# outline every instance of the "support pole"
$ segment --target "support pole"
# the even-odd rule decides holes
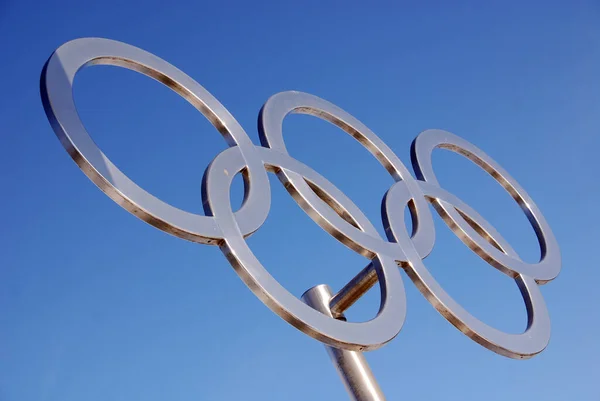
[[[363,354],[359,352],[343,350],[331,347],[326,345],[325,347],[331,359],[337,370],[340,377],[353,401],[385,401],[385,398]],[[302,299],[306,304],[319,311],[333,318],[330,308],[332,293],[328,285],[321,284],[310,289],[303,294]],[[344,319],[343,315],[339,314],[335,317],[339,319]]]

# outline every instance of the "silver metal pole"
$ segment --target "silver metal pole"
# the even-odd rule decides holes
[[[339,374],[339,375],[353,401],[385,401],[385,397],[376,380],[364,356],[361,352],[347,351],[324,345]],[[334,317],[329,307],[333,293],[328,285],[321,284],[311,288],[303,294],[302,299],[305,303],[318,311],[332,317]],[[342,314],[337,314],[336,319],[345,319]]]
[[[329,307],[334,318],[337,318],[343,316],[343,312],[351,306],[372,287],[379,281],[373,264],[369,263],[366,267],[336,294],[332,296]]]

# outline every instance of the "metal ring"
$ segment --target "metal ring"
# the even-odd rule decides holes
[[[429,130],[422,133],[414,140],[411,152],[413,167],[419,179],[440,186],[434,172],[431,159],[432,150],[438,147],[451,150],[468,158],[487,172],[506,189],[522,208],[535,231],[540,245],[541,253],[541,258],[539,262],[534,264],[524,262],[515,255],[504,253],[484,239],[461,215],[455,208],[437,200],[432,203],[445,221],[449,221],[449,226],[466,244],[491,265],[513,278],[520,274],[532,277],[541,285],[555,278],[561,270],[561,258],[559,248],[551,229],[537,206],[525,191],[505,170],[486,154],[478,148],[461,138],[448,132],[440,130]]]
[[[404,208],[397,205],[405,205],[410,201],[412,194],[401,181],[394,185],[386,194],[384,211],[387,219],[391,222],[390,240],[397,242],[406,254],[407,260],[403,265],[408,275],[420,291],[439,312],[452,324],[479,344],[499,354],[513,358],[529,358],[540,352],[547,346],[550,336],[550,320],[546,306],[538,286],[532,278],[519,274],[515,279],[523,297],[529,318],[527,328],[523,334],[511,334],[500,331],[484,323],[476,318],[455,301],[438,283],[425,266],[421,258],[412,245],[404,223]],[[518,260],[518,255],[495,229],[473,209],[456,197],[436,185],[421,182],[420,185],[426,197],[432,202],[436,201],[447,208],[455,208],[477,225],[493,243],[509,256]]]
[[[309,114],[334,124],[353,137],[375,157],[396,181],[404,181],[414,197],[410,206],[413,221],[432,219],[428,206],[417,183],[401,161],[385,143],[365,125],[344,110],[316,96],[296,91],[286,91],[270,97],[261,110],[259,118],[259,133],[262,145],[281,153],[288,154],[283,138],[282,125],[286,115],[294,113]],[[278,176],[286,188],[303,199],[306,206],[305,210],[309,215],[315,216],[314,220],[339,240],[356,251],[370,258],[377,254],[383,254],[401,260],[404,256],[401,248],[382,240],[378,235],[363,231],[357,226],[341,217],[332,203],[323,201],[306,182],[300,174],[283,168]],[[433,224],[417,224],[413,225],[412,239],[421,257],[426,257],[433,248],[435,233]]]
[[[231,146],[238,145],[244,158],[247,172],[245,201],[236,216],[241,232],[246,236],[258,229],[264,222],[270,208],[270,188],[267,175],[256,153],[254,145],[240,125],[221,103],[193,79],[167,62],[148,52],[120,42],[98,38],[84,38],[65,43],[54,52],[45,65],[41,80],[41,94],[46,114],[62,144],[73,159],[90,179],[113,200],[138,218],[168,233],[190,241],[213,245],[222,239],[222,233],[212,217],[194,214],[175,207],[151,195],[122,173],[98,147],[88,133],[79,117],[74,103],[72,87],[76,73],[85,66],[102,64],[122,67],[139,72],[164,84],[184,98],[200,111],[217,129]]]
[[[207,170],[203,181],[204,193],[207,197],[204,203],[208,213],[214,216],[224,236],[220,248],[241,278],[262,302],[282,318],[305,333],[331,346],[358,351],[364,351],[377,349],[395,337],[399,332],[405,320],[406,310],[405,292],[402,280],[393,258],[377,254],[373,261],[380,284],[381,294],[380,310],[375,318],[367,322],[353,323],[333,319],[313,309],[297,298],[277,282],[251,251],[242,235],[231,208],[229,191],[234,175],[246,166],[237,146],[222,152],[212,161]],[[293,168],[307,173],[305,178],[319,190],[330,196],[340,194],[325,192],[335,187],[315,172],[309,173],[310,169],[286,155],[263,149],[261,153],[269,159],[264,163],[271,167],[277,166],[282,169]],[[373,235],[377,235],[374,228],[356,207],[352,212],[360,214],[349,216],[355,221],[362,221],[369,224],[362,228]]]

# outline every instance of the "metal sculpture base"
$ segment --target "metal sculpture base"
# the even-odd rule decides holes
[[[385,397],[374,376],[362,352],[348,351],[324,345],[343,382],[352,400],[357,401],[385,401]],[[329,286],[324,284],[321,284],[310,289],[303,294],[302,299],[305,303],[321,313],[333,318],[333,315],[330,308],[330,303],[333,295]],[[345,316],[338,314],[335,318],[343,320]]]

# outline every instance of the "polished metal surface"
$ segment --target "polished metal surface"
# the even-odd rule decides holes
[[[324,345],[348,393],[353,401],[385,401],[385,397],[370,368],[362,352],[350,351],[336,348]],[[314,287],[305,292],[302,296],[303,301],[320,312],[332,318],[334,317],[331,312],[329,306],[332,294],[331,289],[326,285],[322,284]],[[337,319],[344,319],[343,314],[337,317]]]
[[[148,52],[120,42],[97,38],[84,38],[65,43],[52,54],[43,69],[40,85],[44,108],[54,131],[69,154],[88,177],[113,200],[140,219],[168,233],[190,241],[218,246],[244,282],[270,309],[295,327],[329,346],[350,351],[374,350],[394,338],[402,328],[406,314],[406,299],[399,265],[421,292],[448,321],[476,342],[497,353],[514,358],[529,358],[542,351],[548,343],[550,335],[550,319],[538,286],[556,278],[561,268],[560,250],[552,231],[537,206],[513,178],[483,151],[461,138],[442,130],[429,130],[417,135],[410,152],[416,179],[393,151],[366,126],[344,110],[313,95],[292,91],[279,93],[271,97],[261,109],[258,124],[261,146],[254,145],[244,130],[222,104],[197,82],[167,62]],[[140,187],[117,168],[96,145],[79,118],[73,98],[73,81],[80,68],[98,64],[109,64],[134,70],[165,84],[197,108],[225,139],[230,147],[216,156],[205,171],[202,187],[204,215],[189,213],[160,200]],[[303,210],[320,226],[343,244],[366,258],[366,267],[338,293],[328,298],[327,313],[322,313],[307,305],[278,283],[252,252],[245,239],[262,226],[270,210],[270,187],[267,172],[274,173]],[[309,114],[332,123],[354,138],[371,153],[395,181],[382,200],[382,218],[388,239],[381,238],[374,226],[351,200],[323,176],[289,155],[282,133],[283,120],[291,113]],[[528,315],[528,328],[521,334],[504,333],[478,320],[449,296],[428,271],[423,260],[432,250],[436,240],[430,203],[464,244],[492,266],[515,280],[522,294]],[[444,148],[463,155],[485,170],[507,190],[524,211],[537,234],[542,256],[538,263],[526,263],[485,219],[454,195],[441,188],[432,167],[431,154],[434,148]],[[379,312],[372,320],[355,323],[339,319],[346,310],[378,281],[381,294]],[[234,213],[230,204],[230,184],[238,172],[244,176],[245,196],[241,208]],[[405,206],[410,208],[413,230],[407,233],[404,217]]]

